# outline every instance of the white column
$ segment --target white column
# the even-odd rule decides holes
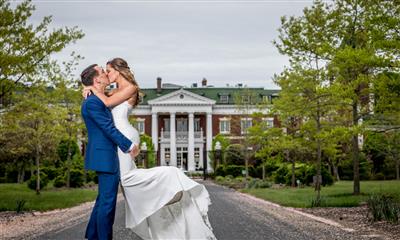
[[[193,112],[189,112],[189,116],[188,137],[188,171],[195,171],[194,152],[194,114]]]
[[[211,151],[212,149],[212,115],[209,111],[207,114],[207,123],[206,121],[207,128],[206,135],[206,148],[207,152]],[[207,169],[209,173],[211,170],[211,166],[210,161],[209,154],[207,154]]]
[[[155,112],[153,113],[152,114],[152,141],[154,146],[154,150],[157,151],[158,151],[158,116],[156,112]]]
[[[176,138],[175,119],[175,112],[171,112],[170,115],[170,153],[171,157],[170,164],[172,166],[177,166],[177,162],[176,145]]]

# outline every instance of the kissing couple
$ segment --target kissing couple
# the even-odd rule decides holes
[[[129,123],[128,118],[130,110],[139,104],[139,87],[131,70],[126,61],[120,58],[115,58],[106,63],[106,70],[96,64],[89,65],[81,74],[81,80],[84,87],[83,94],[85,98],[82,104],[81,111],[88,133],[88,141],[85,158],[85,169],[96,171],[98,178],[98,194],[86,229],[85,238],[92,240],[99,239],[112,239],[118,188],[120,183],[125,200],[126,226],[143,239],[216,239],[214,235],[207,215],[208,207],[211,203],[209,194],[205,187],[186,176],[180,169],[170,166],[161,166],[148,169],[140,169],[136,167],[134,159],[139,153],[140,138],[137,130]],[[117,83],[117,89],[105,94],[105,88],[111,83]]]

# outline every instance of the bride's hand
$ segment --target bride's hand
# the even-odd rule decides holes
[[[85,86],[82,91],[82,95],[85,99],[90,95],[93,93],[95,94],[96,93],[96,89],[92,86]]]

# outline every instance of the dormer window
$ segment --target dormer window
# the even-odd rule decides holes
[[[220,95],[220,103],[229,103],[229,95]]]
[[[248,95],[243,95],[242,98],[242,102],[243,104],[250,103],[250,96]]]

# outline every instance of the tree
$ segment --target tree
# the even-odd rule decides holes
[[[29,79],[28,75],[33,75],[48,62],[49,55],[53,53],[59,52],[69,44],[74,42],[85,35],[76,27],[70,28],[66,27],[49,31],[49,26],[52,20],[50,16],[44,17],[40,24],[36,26],[28,23],[31,16],[36,9],[30,0],[25,0],[12,8],[9,0],[0,0],[0,16],[1,14],[0,26],[0,104],[9,104],[10,97],[18,84],[28,83]]]
[[[49,97],[47,88],[43,86],[31,86],[25,90],[25,92],[16,96],[15,104],[6,111],[2,117],[2,123],[3,133],[7,136],[17,133],[17,136],[23,136],[23,139],[18,139],[10,138],[7,147],[9,151],[15,154],[28,154],[35,161],[36,169],[36,193],[40,194],[40,164],[42,159],[47,158],[55,158],[56,154],[56,148],[60,138],[63,134],[63,130],[60,119],[60,112],[63,112]]]
[[[304,15],[299,17],[282,18],[279,39],[275,44],[281,53],[288,56],[292,65],[300,65],[303,69],[307,66],[318,71],[323,78],[323,86],[335,89],[329,93],[336,93],[337,97],[341,106],[340,112],[344,114],[349,113],[348,129],[352,134],[352,148],[354,179],[353,194],[360,194],[359,155],[358,135],[362,133],[363,120],[372,113],[369,103],[371,94],[379,79],[379,75],[386,70],[399,71],[399,55],[400,45],[398,37],[400,26],[400,5],[397,0],[383,1],[336,0],[332,3],[315,1],[312,7],[303,9]]]

